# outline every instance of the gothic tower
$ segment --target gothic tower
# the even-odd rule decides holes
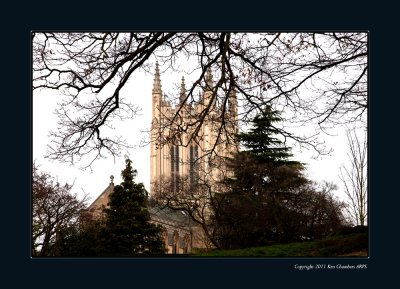
[[[223,175],[220,167],[213,167],[210,160],[217,155],[225,157],[238,149],[238,145],[230,143],[222,137],[218,144],[214,147],[217,137],[216,122],[221,121],[221,117],[225,117],[224,122],[231,133],[237,133],[237,99],[234,90],[229,94],[227,114],[222,116],[218,113],[222,110],[216,106],[216,98],[213,93],[213,76],[211,70],[207,69],[205,87],[203,93],[199,93],[199,100],[195,103],[188,103],[184,76],[182,80],[179,95],[179,105],[173,106],[170,102],[165,100],[162,92],[160,74],[158,63],[156,63],[152,96],[151,150],[150,155],[150,174],[151,186],[150,193],[152,192],[154,183],[164,178],[172,180],[185,176],[189,178],[190,182],[195,182],[200,178],[219,180]],[[195,138],[191,138],[192,131],[184,124],[192,123],[207,106],[209,110]],[[177,140],[171,132],[175,130],[180,132],[179,128],[185,128]],[[177,114],[180,118],[174,118]]]

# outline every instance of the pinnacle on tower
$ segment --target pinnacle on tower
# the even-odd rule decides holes
[[[154,94],[159,93],[157,94],[162,94],[161,84],[159,68],[158,61],[156,63],[156,67],[154,81],[152,93]]]
[[[180,103],[184,103],[186,97],[186,93],[185,82],[184,78],[182,75],[182,80],[180,94]]]

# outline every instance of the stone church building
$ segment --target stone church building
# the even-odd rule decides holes
[[[221,108],[217,104],[213,95],[213,76],[209,69],[206,75],[206,81],[203,85],[203,90],[196,100],[189,101],[183,77],[180,90],[179,103],[175,106],[163,96],[159,67],[157,62],[152,92],[152,115],[150,153],[150,199],[157,189],[156,183],[163,179],[169,180],[170,188],[178,190],[180,177],[187,177],[191,184],[195,185],[198,180],[208,179],[212,185],[224,177],[223,158],[238,150],[237,144],[229,142],[223,134],[219,134],[218,130],[221,119]],[[152,222],[162,225],[164,229],[163,236],[168,253],[175,254],[191,253],[192,249],[206,247],[206,242],[202,229],[198,226],[182,211],[176,211],[166,208],[161,208],[155,205],[149,205],[148,209],[151,215]],[[238,124],[236,93],[230,93],[227,112],[223,115],[224,127],[233,134],[237,132]],[[99,217],[102,205],[107,206],[108,197],[114,189],[113,176],[109,185],[89,207],[94,217]],[[193,123],[203,116],[203,124],[194,131]],[[217,166],[213,165],[218,159],[221,164]],[[209,108],[207,114],[202,114],[205,108]]]

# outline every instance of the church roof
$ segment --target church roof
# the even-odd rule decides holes
[[[184,227],[188,227],[190,224],[190,218],[181,211],[176,211],[166,207],[162,207],[150,201],[147,207],[150,214],[152,220],[157,222],[179,227],[183,228]],[[103,204],[106,208],[109,200],[109,196],[114,190],[113,178],[111,175],[111,181],[107,188],[96,198],[88,208],[89,211],[93,211],[97,215],[98,215]]]
[[[173,223],[177,225],[184,226],[188,226],[190,221],[190,218],[182,211],[176,211],[171,209],[167,207],[163,207],[156,205],[148,205],[148,210],[153,219],[160,220],[162,220],[169,223]]]

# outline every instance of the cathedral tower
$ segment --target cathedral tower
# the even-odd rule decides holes
[[[194,104],[187,100],[187,94],[184,77],[182,77],[179,94],[179,104],[175,107],[169,102],[165,100],[162,94],[160,73],[158,63],[156,64],[152,94],[152,114],[151,137],[150,167],[151,193],[153,189],[153,184],[163,178],[168,179],[172,182],[174,189],[177,189],[179,177],[187,176],[190,182],[194,183],[200,178],[218,180],[223,175],[219,171],[221,167],[217,168],[213,167],[210,160],[217,154],[223,157],[227,156],[232,152],[237,151],[237,146],[227,143],[222,137],[216,147],[215,145],[218,133],[216,128],[222,117],[230,119],[223,119],[231,133],[237,133],[237,102],[236,95],[233,91],[229,96],[227,113],[223,116],[219,114],[221,111],[216,104],[216,98],[213,91],[213,76],[210,69],[207,70],[205,80],[205,88],[203,92],[199,94],[199,102]],[[198,131],[195,138],[191,138],[190,126],[185,126],[185,124],[193,123],[203,110],[209,106],[209,111],[202,125]],[[179,135],[179,141],[171,137],[170,132],[177,127],[190,127]],[[179,124],[170,121],[172,120],[179,120]],[[211,154],[208,152],[215,151]],[[178,118],[174,117],[178,114]]]

